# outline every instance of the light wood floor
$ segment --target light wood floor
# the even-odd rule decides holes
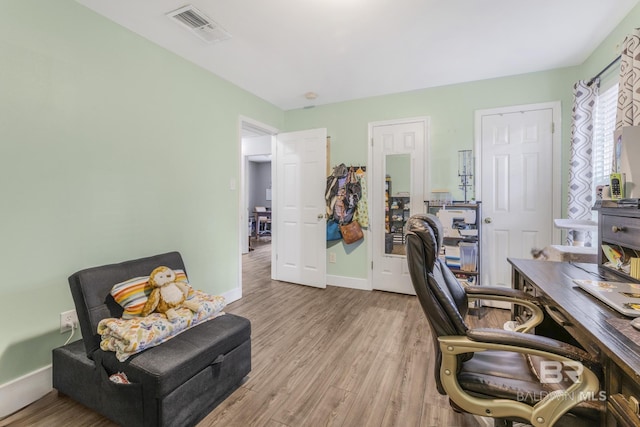
[[[376,291],[372,292],[333,287],[322,290],[270,280],[270,244],[258,243],[250,254],[243,256],[243,298],[227,306],[225,311],[248,317],[252,323],[252,370],[246,382],[201,422],[197,427],[231,426],[300,427],[333,426],[355,427],[388,426],[487,426],[484,419],[456,413],[450,409],[447,398],[437,394],[433,379],[433,357],[431,337],[425,318],[415,297]],[[111,426],[115,425],[92,411],[53,391],[37,402],[0,422],[0,426]],[[505,310],[485,309],[481,320],[471,316],[468,320],[472,325],[487,324],[501,325],[508,318]]]

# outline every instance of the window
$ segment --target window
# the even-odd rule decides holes
[[[613,150],[613,136],[615,128],[618,88],[618,84],[616,84],[597,96],[593,119],[594,123],[592,161],[593,170],[592,193],[595,195],[596,186],[609,184],[609,176],[612,170]]]

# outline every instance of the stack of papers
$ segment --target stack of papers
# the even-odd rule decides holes
[[[445,262],[448,267],[456,269],[460,269],[461,265],[460,256],[460,250],[458,246],[452,246],[444,245],[445,255]]]

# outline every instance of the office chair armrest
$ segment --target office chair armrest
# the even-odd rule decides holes
[[[498,286],[473,286],[472,285],[464,287],[468,297],[479,298],[477,295],[484,297],[485,293],[489,299],[491,296],[502,296],[534,302],[539,301],[536,297],[523,291],[506,287]]]
[[[599,372],[601,368],[598,360],[585,351],[567,343],[550,338],[542,336],[530,334],[524,334],[516,332],[490,328],[479,328],[467,330],[467,337],[476,342],[501,344],[519,347],[551,353],[568,358],[575,361],[579,361],[594,371]]]
[[[441,382],[446,393],[457,406],[470,413],[498,418],[520,418],[526,420],[534,427],[551,426],[563,415],[576,405],[597,395],[600,390],[598,376],[587,367],[578,368],[575,364],[576,360],[557,353],[582,354],[580,349],[570,350],[565,348],[566,344],[555,340],[548,341],[544,337],[508,331],[495,330],[490,332],[475,330],[476,337],[486,341],[474,341],[471,337],[459,336],[448,336],[438,337],[442,354],[440,373]],[[556,361],[570,367],[576,368],[574,382],[568,388],[551,392],[533,406],[516,400],[483,398],[467,393],[459,384],[457,374],[459,370],[460,354],[479,352],[488,350],[507,351],[538,356],[552,361]],[[508,341],[514,343],[527,343],[527,346],[505,344],[500,341]],[[547,351],[552,342],[556,342],[564,351],[554,347]]]
[[[509,303],[527,307],[530,311],[531,317],[523,323],[516,327],[514,331],[522,333],[529,331],[542,322],[544,318],[544,313],[538,302],[537,298],[520,290],[495,286],[466,286],[465,291],[469,299],[478,299],[509,302]]]

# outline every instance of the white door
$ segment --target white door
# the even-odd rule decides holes
[[[324,196],[326,179],[326,129],[315,129],[306,131],[278,134],[276,140],[276,166],[273,172],[275,185],[272,196],[275,203],[272,220],[273,234],[272,240],[273,246],[272,263],[275,267],[272,271],[274,279],[300,284],[326,288],[326,221],[324,215],[326,209]]]
[[[511,287],[511,269],[506,258],[531,258],[531,249],[540,249],[554,242],[553,218],[557,216],[557,208],[559,204],[559,184],[557,180],[559,164],[554,146],[554,116],[559,114],[559,106],[555,112],[553,105],[541,106],[518,107],[516,111],[507,109],[500,113],[478,113],[476,123],[476,133],[480,138],[480,159],[481,181],[478,199],[482,200],[482,272],[481,285]]]
[[[369,207],[371,220],[372,289],[415,295],[408,269],[404,247],[406,230],[403,224],[411,215],[424,212],[425,166],[425,157],[428,120],[424,119],[409,121],[373,124],[370,130],[372,139],[370,185],[369,195],[371,202]]]

